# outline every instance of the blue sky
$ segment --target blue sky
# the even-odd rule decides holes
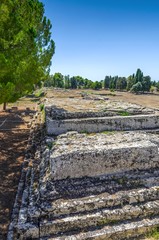
[[[150,75],[153,80],[159,80],[159,0],[42,0],[45,6],[45,15],[52,21],[52,37],[56,44],[55,54],[52,60],[51,73],[60,72],[64,75],[79,75],[94,81],[97,80],[102,80],[107,75],[128,76],[133,73],[139,68],[143,71],[144,75]]]

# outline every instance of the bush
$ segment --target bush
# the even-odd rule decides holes
[[[136,82],[138,83],[134,84],[130,90],[130,92],[134,93],[138,93],[142,91],[143,89],[141,82]]]

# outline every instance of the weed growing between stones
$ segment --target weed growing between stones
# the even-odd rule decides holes
[[[118,112],[118,115],[123,116],[130,116],[131,114],[129,112],[125,111],[122,111]]]
[[[115,134],[117,131],[105,131],[101,132],[101,133],[109,135]]]
[[[148,238],[150,238],[150,240],[152,239],[153,240],[158,240],[159,238],[159,227],[157,227],[155,228],[145,236]]]
[[[45,122],[46,118],[46,116],[44,104],[40,104],[40,110],[42,113],[42,118],[43,124]]]
[[[45,95],[44,91],[41,89],[39,91],[35,92],[34,96],[35,94],[35,97],[44,97]]]
[[[81,132],[80,130],[80,134],[88,134],[90,133],[86,130],[82,130]]]
[[[40,104],[40,111],[43,111],[44,109],[44,104]]]
[[[103,219],[97,222],[97,226],[99,226],[99,227],[103,225],[112,224],[114,224],[118,222],[118,220],[111,219],[113,220],[107,219]]]

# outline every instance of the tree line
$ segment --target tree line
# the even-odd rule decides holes
[[[86,78],[84,78],[80,76],[75,76],[71,77],[68,75],[63,76],[61,73],[56,73],[53,75],[48,76],[47,80],[44,81],[44,86],[47,87],[65,88],[66,89],[82,89],[80,88],[86,89],[90,89],[90,88],[94,89],[98,89],[102,88],[102,81],[99,82],[99,81],[94,82]]]
[[[75,76],[71,77],[68,75],[63,75],[60,73],[56,73],[53,75],[49,75],[47,79],[47,80],[44,81],[44,86],[47,87],[52,87],[70,89],[92,89],[96,90],[103,89],[101,88],[112,90],[110,91],[118,90],[123,91],[121,90],[129,91],[134,93],[138,93],[140,92],[142,93],[152,91],[153,91],[155,87],[158,91],[159,87],[159,83],[155,81],[151,81],[151,77],[149,76],[144,76],[143,72],[139,69],[137,69],[136,73],[131,75],[126,78],[127,77],[111,76],[105,76],[104,80],[97,81],[93,82],[93,81],[86,78],[84,78],[80,76]]]

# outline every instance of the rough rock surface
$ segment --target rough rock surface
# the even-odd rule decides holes
[[[118,133],[96,134],[92,135],[73,133],[69,132],[69,133],[61,135],[54,141],[54,145],[50,157],[50,162],[52,174],[53,179],[63,179],[68,177],[72,178],[88,176],[96,176],[106,174],[118,173],[127,171],[135,169],[143,169],[154,168],[159,166],[158,157],[159,159],[158,150],[159,138],[151,135],[140,133]]]
[[[133,116],[117,116],[109,117],[89,118],[75,119],[57,120],[53,120],[49,117],[47,117],[46,121],[46,125],[47,133],[50,135],[57,135],[71,131],[86,132],[90,133],[94,132],[111,131],[124,131],[148,129],[155,129],[159,128],[159,115],[137,115]]]

